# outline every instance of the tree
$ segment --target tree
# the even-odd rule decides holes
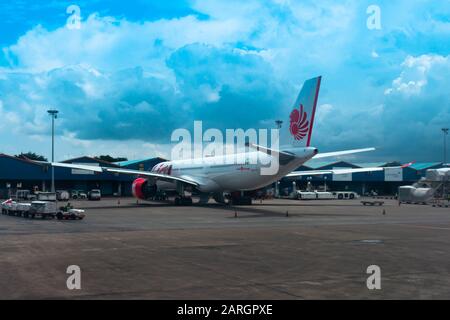
[[[96,159],[112,163],[114,162],[127,161],[128,161],[128,159],[124,157],[113,157],[109,155],[99,155],[101,156],[96,156],[95,159]]]
[[[46,159],[44,156],[36,154],[36,153],[29,151],[31,152],[23,153],[18,154],[20,155],[15,155],[15,157],[22,159],[28,160],[43,161],[47,161],[47,157]]]

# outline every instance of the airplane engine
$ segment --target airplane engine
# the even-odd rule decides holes
[[[138,178],[133,182],[132,187],[132,193],[134,197],[142,200],[146,200],[156,195],[157,189],[157,185],[153,183],[153,185],[149,180],[142,178]]]

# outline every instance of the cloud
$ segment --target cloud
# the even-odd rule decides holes
[[[448,56],[430,55],[408,56],[399,64],[401,68],[397,75],[393,75],[386,88],[376,85],[369,90],[363,86],[355,86],[355,92],[346,99],[333,98],[333,104],[326,104],[328,99],[325,88],[325,97],[320,100],[325,104],[319,106],[318,111],[317,123],[313,137],[313,142],[322,144],[321,151],[347,148],[351,146],[356,147],[373,146],[377,147],[378,151],[359,157],[368,161],[377,160],[383,161],[392,160],[409,161],[414,160],[421,161],[442,160],[442,134],[440,129],[450,124],[450,77],[450,61]],[[365,88],[367,102],[363,103],[364,99],[357,92]],[[358,101],[354,101],[355,94],[359,97]],[[377,91],[384,94],[376,94]]]
[[[422,55],[418,57],[408,56],[402,64],[403,70],[399,77],[393,80],[391,88],[386,89],[385,94],[388,95],[396,93],[400,93],[407,96],[412,95],[417,95],[421,93],[422,88],[428,84],[428,79],[430,76],[444,81],[449,72],[449,56],[446,57],[438,55],[434,55]]]
[[[13,127],[14,134],[25,144],[27,135],[46,136],[49,131],[48,107],[56,107],[62,112],[56,124],[63,140],[75,150],[86,152],[95,151],[98,144],[127,146],[128,142],[139,151],[139,143],[166,143],[172,130],[181,127],[191,128],[193,120],[203,120],[205,127],[227,128],[272,127],[275,119],[284,119],[304,80],[317,75],[324,75],[313,141],[321,150],[329,150],[369,146],[383,146],[382,151],[369,157],[409,158],[418,151],[406,146],[413,136],[415,145],[425,147],[424,159],[436,159],[438,127],[448,120],[448,60],[449,44],[445,40],[449,33],[448,10],[433,2],[412,3],[408,1],[382,3],[382,30],[374,32],[366,28],[366,9],[369,2],[348,0],[340,3],[332,1],[226,1],[191,1],[189,13],[153,19],[132,19],[124,15],[111,16],[83,11],[82,27],[78,30],[39,24],[32,27],[11,45],[3,48],[0,71],[0,115],[3,119],[3,134],[6,127]]]
[[[174,75],[175,82],[170,78],[159,78],[147,73],[140,67],[107,72],[85,65],[74,65],[53,69],[48,72],[26,73],[3,73],[0,86],[5,104],[16,111],[7,114],[19,115],[23,119],[22,134],[42,134],[48,131],[49,122],[46,111],[50,106],[60,109],[59,125],[77,138],[86,140],[113,139],[119,140],[140,139],[147,141],[168,142],[172,131],[181,127],[191,128],[193,120],[203,120],[207,126],[221,129],[239,127],[258,127],[260,122],[274,117],[274,110],[280,109],[285,101],[283,97],[284,88],[282,81],[272,76],[271,67],[260,55],[244,53],[240,50],[220,49],[210,45],[194,44],[181,48],[173,53],[167,60],[167,66]]]

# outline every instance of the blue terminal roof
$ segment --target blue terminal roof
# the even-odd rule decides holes
[[[123,161],[113,163],[121,167],[124,167],[135,164],[143,162],[150,161],[157,159],[159,159],[165,161],[164,159],[157,157],[151,157],[147,158],[134,160]]]
[[[83,163],[97,163],[104,166],[114,167],[118,167],[118,165],[114,163],[113,163],[98,159],[88,156],[82,156],[80,157],[69,159],[62,161],[64,163],[78,163],[76,162]]]
[[[352,168],[358,165],[345,161],[309,161],[305,163],[305,167],[306,166],[312,169],[318,169],[328,167],[338,166],[339,167],[347,167]]]
[[[442,166],[442,162],[419,162],[411,165],[410,168],[417,170],[423,170],[434,167],[441,166]]]
[[[363,168],[380,167],[384,167],[388,165],[390,163],[388,162],[367,162],[363,163],[352,163],[357,166]]]

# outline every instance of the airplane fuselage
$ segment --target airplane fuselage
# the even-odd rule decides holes
[[[259,189],[279,180],[287,174],[297,168],[317,154],[317,149],[309,147],[301,148],[290,149],[288,153],[293,155],[288,161],[283,161],[283,158],[276,155],[272,155],[259,151],[243,153],[239,153],[226,156],[215,156],[198,159],[181,160],[169,161],[160,163],[153,167],[152,172],[166,174],[195,181],[200,185],[196,188],[202,192],[220,192],[243,191]],[[171,182],[157,181],[158,188],[163,190],[176,189],[176,184]],[[276,169],[271,172],[267,169],[272,166]]]

